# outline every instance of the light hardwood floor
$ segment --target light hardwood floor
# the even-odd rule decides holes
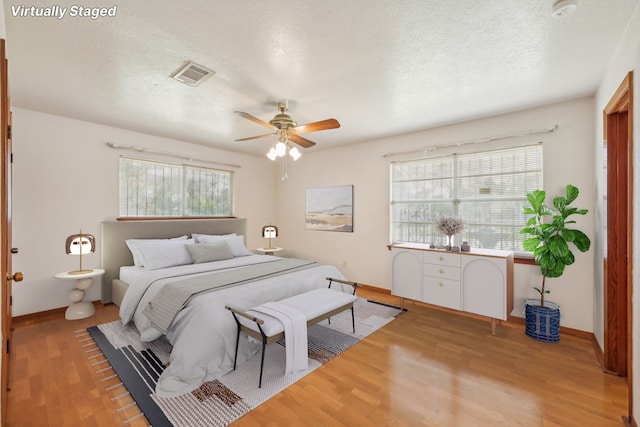
[[[496,337],[491,335],[488,322],[409,304],[408,311],[386,326],[235,422],[233,426],[298,426],[302,425],[323,426],[516,426],[575,427],[622,426],[622,416],[626,411],[626,383],[624,379],[604,374],[600,371],[591,343],[584,339],[563,335],[558,344],[542,344],[525,336],[521,327],[498,326]],[[100,307],[95,317],[74,321],[65,320],[62,313],[15,323],[13,361],[11,372],[7,426],[116,426],[137,412],[135,407],[118,414],[111,399],[122,390],[108,391],[98,378],[106,375],[96,373],[74,331],[118,318],[116,306]],[[392,296],[359,289],[360,296],[398,304]],[[148,424],[140,419],[129,425],[136,427]]]

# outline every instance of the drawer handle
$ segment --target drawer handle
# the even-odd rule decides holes
[[[440,274],[444,274],[444,272],[441,268],[439,271]]]
[[[439,259],[441,261],[445,260],[444,259],[444,257],[440,256]]]
[[[444,285],[441,281],[439,284],[440,287],[443,287]]]

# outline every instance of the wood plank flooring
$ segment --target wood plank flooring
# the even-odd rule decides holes
[[[557,344],[540,343],[525,336],[521,327],[498,326],[496,336],[491,336],[489,322],[426,308],[418,304],[407,304],[408,312],[235,422],[233,426],[341,426],[459,426],[590,427],[623,426],[622,416],[626,411],[626,379],[601,373],[591,344],[588,340],[563,335]],[[11,371],[7,426],[118,426],[138,411],[133,407],[120,414],[111,398],[123,390],[108,391],[99,379],[109,373],[96,373],[74,331],[119,318],[116,306],[98,308],[96,315],[88,319],[72,321],[65,320],[62,314],[15,322],[13,360]],[[394,297],[365,289],[357,292],[362,296],[397,304]],[[130,424],[135,427],[147,425],[146,421],[140,419]]]

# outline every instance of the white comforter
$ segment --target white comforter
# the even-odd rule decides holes
[[[158,396],[173,397],[193,390],[205,382],[218,378],[232,370],[236,336],[236,325],[230,312],[224,308],[226,304],[245,310],[270,301],[276,301],[314,289],[327,286],[326,277],[345,278],[335,266],[319,265],[318,266],[204,294],[192,299],[189,303],[176,317],[166,335],[173,346],[169,365],[160,377],[156,389]],[[140,333],[143,341],[150,341],[162,335],[151,325],[142,310],[164,284],[177,281],[181,277],[191,277],[195,275],[212,274],[219,270],[231,268],[240,268],[244,265],[271,261],[275,257],[264,255],[255,255],[208,263],[196,264],[149,271],[135,277],[126,293],[120,308],[120,315],[124,324],[133,321]],[[258,350],[258,346],[250,346],[248,340],[241,340],[239,349],[238,360],[240,364]]]

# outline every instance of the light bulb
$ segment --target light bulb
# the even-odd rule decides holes
[[[281,157],[285,155],[287,147],[285,143],[279,141],[275,148],[275,152],[278,157]]]
[[[272,147],[268,153],[267,152],[267,156],[270,160],[275,161],[277,157],[277,154],[275,148]]]
[[[290,149],[289,153],[290,155],[293,159],[295,161],[301,157],[301,154],[297,147],[294,147]]]

